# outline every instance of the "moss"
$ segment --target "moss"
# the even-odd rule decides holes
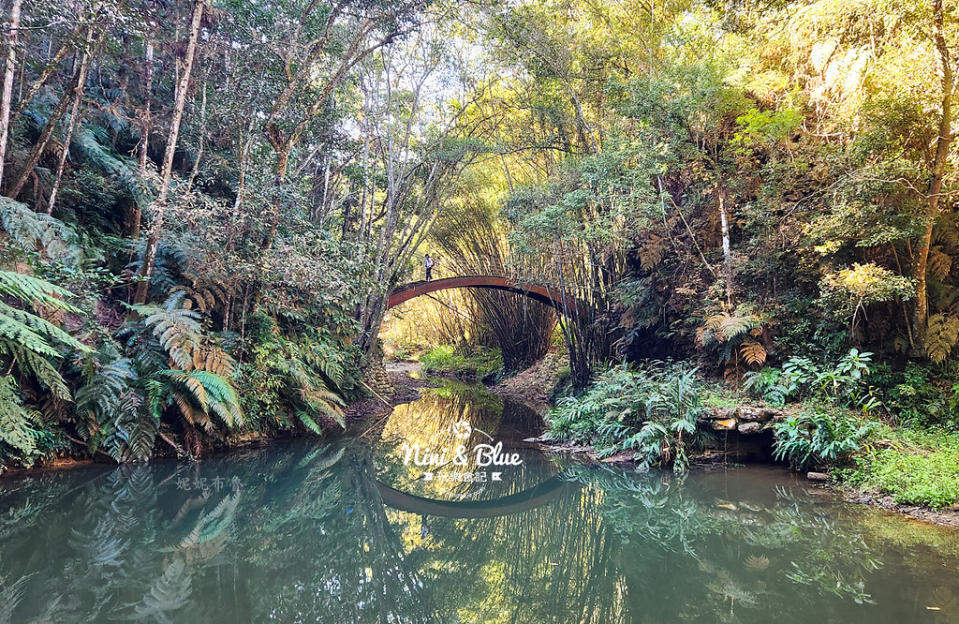
[[[429,374],[448,375],[460,377],[473,377],[482,379],[503,369],[502,358],[499,350],[477,347],[468,350],[455,348],[449,345],[442,345],[430,349],[420,357],[424,371]]]
[[[947,507],[959,501],[959,433],[936,431],[918,431],[908,429],[886,430],[883,443],[872,446],[855,458],[855,467],[841,472],[839,476],[842,480],[863,490],[881,496],[889,495],[899,504],[923,505],[935,508]]]

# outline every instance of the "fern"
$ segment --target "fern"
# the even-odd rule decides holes
[[[159,424],[158,418],[147,409],[144,400],[135,387],[138,378],[132,361],[109,352],[101,352],[80,361],[83,382],[76,395],[77,417],[84,426],[80,435],[87,440],[91,453],[101,448],[118,462],[146,460],[152,452]]]
[[[29,465],[38,454],[37,439],[43,424],[39,412],[26,408],[20,395],[15,380],[8,375],[0,379],[0,440],[11,448],[19,455],[20,459]]]
[[[935,362],[940,363],[947,358],[959,339],[959,319],[939,314],[929,317],[923,340],[927,356]]]
[[[293,357],[277,361],[277,370],[284,375],[291,386],[307,409],[317,415],[328,417],[336,421],[341,427],[345,425],[342,409],[344,403],[338,395],[328,389],[322,380],[310,372],[302,362]],[[308,421],[300,416],[306,413],[302,408],[295,411],[306,428],[319,434],[319,428],[311,417]]]
[[[204,335],[200,313],[182,306],[183,294],[179,293],[170,297],[163,307],[145,305],[133,306],[134,310],[146,316],[143,323],[152,329],[152,333],[159,341],[162,348],[167,352],[173,365],[183,371],[201,370],[210,372],[223,377],[232,377],[235,373],[235,363],[233,359]]]
[[[60,373],[50,361],[62,357],[55,345],[63,345],[81,352],[89,351],[87,347],[57,326],[31,312],[0,301],[0,354],[8,369],[15,366],[19,372],[33,377],[50,391],[55,399],[66,401],[71,399],[70,392]],[[50,310],[61,310],[76,313],[81,312],[63,300],[71,293],[39,278],[8,271],[0,271],[0,294],[21,301],[23,305]]]
[[[951,270],[952,262],[952,258],[937,247],[930,250],[928,261],[928,271],[940,280],[945,280],[948,276]]]
[[[186,372],[173,369],[159,372],[161,376],[169,381],[172,391],[172,398],[186,418],[193,424],[199,424],[209,431],[212,431],[212,424],[208,419],[200,416],[216,415],[228,428],[235,429],[243,424],[243,415],[238,396],[230,382],[216,374],[207,371],[197,370]]]
[[[0,271],[0,293],[10,296],[33,305],[80,314],[80,310],[69,304],[64,300],[73,295],[69,291],[44,280],[20,273],[9,271]]]
[[[17,247],[26,252],[38,252],[46,259],[57,261],[66,264],[77,264],[82,254],[79,237],[73,229],[59,220],[47,215],[33,211],[27,205],[5,197],[0,197],[0,223]]]
[[[47,388],[55,399],[62,401],[68,401],[72,400],[70,391],[59,371],[46,359],[36,352],[10,341],[0,339],[0,355],[10,356],[21,371],[31,375],[43,386]]]
[[[745,340],[740,346],[740,353],[747,364],[760,366],[765,363],[767,354],[766,349],[759,342],[752,340]]]

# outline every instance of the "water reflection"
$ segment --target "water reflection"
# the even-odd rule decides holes
[[[958,535],[816,494],[784,472],[767,468],[692,473],[684,477],[581,465],[522,449],[524,463],[493,484],[424,482],[421,471],[405,469],[395,454],[397,441],[415,439],[430,443],[447,434],[449,424],[465,419],[499,439],[520,440],[535,424],[535,418],[474,389],[455,388],[429,394],[423,401],[397,411],[369,434],[373,444],[342,443],[320,446],[303,442],[237,453],[196,464],[156,464],[111,470],[94,468],[0,480],[0,622],[371,622],[623,623],[628,622],[959,622]],[[547,502],[501,515],[451,517],[390,507],[377,483],[429,500],[492,504],[560,478],[563,483]]]

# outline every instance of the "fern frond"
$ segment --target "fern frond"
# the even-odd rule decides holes
[[[947,358],[959,339],[959,319],[937,314],[929,317],[924,335],[923,343],[928,357],[935,362],[940,363]]]
[[[37,444],[38,430],[43,424],[39,413],[25,407],[16,382],[11,376],[0,378],[0,440],[14,449],[26,463],[31,463],[33,458],[37,453]]]
[[[59,357],[59,353],[48,344],[48,339],[61,343],[79,351],[89,351],[88,347],[54,324],[31,313],[21,310],[0,302],[0,319],[7,324],[7,329],[17,335],[25,342],[24,346],[33,350],[42,352],[53,357]],[[0,335],[16,340],[14,336],[7,336],[4,331],[0,329]]]
[[[952,262],[952,257],[937,248],[933,248],[930,252],[928,258],[928,271],[940,280],[944,280],[948,277],[951,270]]]
[[[162,376],[167,378],[183,392],[176,395],[178,406],[192,424],[200,421],[192,408],[193,404],[204,414],[214,414],[229,428],[236,428],[242,425],[244,419],[238,396],[235,390],[228,380],[208,371],[196,370],[186,372],[175,370],[160,371]]]
[[[42,253],[45,258],[67,264],[75,264],[80,258],[82,254],[79,237],[74,229],[55,218],[48,215],[36,212],[26,205],[6,197],[0,197],[0,224],[18,247],[25,251]]]
[[[728,342],[746,333],[755,326],[755,319],[749,316],[724,315],[720,322],[719,332],[724,342]]]
[[[17,343],[0,338],[0,354],[11,356],[16,362],[20,370],[30,374],[42,385],[48,389],[55,398],[64,401],[71,401],[72,397],[69,389],[59,371],[46,359],[36,352],[26,348]]]
[[[13,297],[33,306],[41,306],[53,309],[63,310],[77,314],[82,314],[82,311],[66,302],[65,299],[73,295],[69,291],[42,279],[21,273],[0,270],[0,293]]]
[[[766,349],[758,341],[746,340],[740,346],[740,353],[744,360],[750,365],[761,365],[765,363],[767,354]]]
[[[295,414],[300,423],[308,430],[317,435],[322,435],[322,430],[313,418],[309,414],[302,410],[297,410]]]

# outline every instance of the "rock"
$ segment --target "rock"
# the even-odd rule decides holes
[[[611,464],[624,463],[635,461],[635,452],[631,451],[624,451],[602,459],[601,463]]]
[[[738,422],[735,418],[727,418],[729,419],[716,420],[712,422],[711,426],[713,430],[720,431],[731,431],[736,430]]]
[[[764,421],[769,419],[772,415],[767,415],[767,410],[760,407],[751,407],[743,406],[738,409],[737,415],[740,420],[758,422]]]
[[[744,434],[755,434],[760,432],[763,428],[763,423],[759,422],[741,422],[738,426],[739,433]]]
[[[736,417],[736,409],[728,407],[713,407],[704,411],[704,417],[708,420],[727,420]]]
[[[784,412],[781,409],[769,408],[768,407],[763,409],[766,420],[771,420],[776,422],[780,422],[785,420]]]
[[[806,476],[808,480],[815,481],[820,481],[820,482],[829,480],[829,475],[826,473],[809,471]]]

